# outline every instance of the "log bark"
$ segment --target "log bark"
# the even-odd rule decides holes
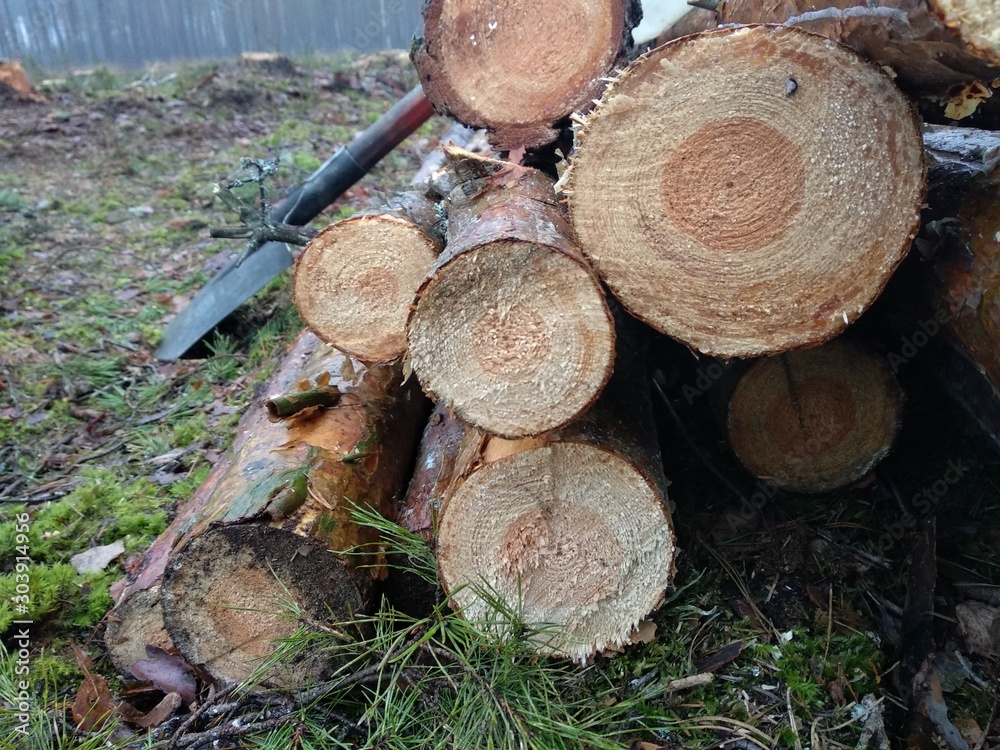
[[[980,81],[988,98],[992,84],[1000,75],[1000,26],[995,0],[886,0],[874,6],[855,0],[723,0],[718,9],[719,24],[786,23],[822,35],[848,45],[864,56],[893,70],[901,87],[912,95],[946,97],[957,87]]]
[[[457,149],[447,149],[459,184],[449,194],[447,246],[421,287],[408,324],[409,361],[426,392],[449,405],[460,418],[494,434],[514,438],[537,434],[566,425],[594,401],[610,375],[614,357],[614,325],[599,282],[572,238],[572,231],[554,195],[552,180],[537,170],[482,157]]]
[[[584,416],[566,428],[537,437],[511,441],[491,436],[481,443],[474,461],[458,461],[447,478],[439,529],[437,554],[443,586],[466,617],[477,621],[497,616],[480,595],[500,598],[534,630],[528,638],[539,651],[584,660],[598,651],[625,644],[637,623],[661,603],[673,571],[674,539],[666,502],[666,487],[650,402],[644,352],[629,335],[620,346],[615,375],[596,404]]]
[[[951,343],[958,351],[951,359],[947,384],[952,392],[993,439],[994,444],[1000,445],[1000,169],[992,169],[967,185],[957,215],[958,247],[945,248],[935,256],[937,302]]]
[[[413,474],[397,516],[397,524],[426,541],[432,549],[436,547],[438,523],[442,506],[479,461],[488,436],[450,413],[445,405],[437,404],[424,429]],[[392,572],[383,588],[383,593],[395,608],[416,617],[427,617],[434,606],[440,602],[440,589],[411,568],[410,561],[403,559],[391,559]]]
[[[409,192],[396,197],[381,211],[354,216],[326,227],[309,244],[296,263],[293,285],[294,302],[304,322],[324,341],[364,362],[385,363],[399,359],[406,351],[406,321],[417,290],[442,248],[437,205],[417,193]]]
[[[693,6],[688,12],[657,36],[650,46],[654,48],[675,40],[681,37],[706,31],[716,28],[718,24],[716,12]]]
[[[630,32],[642,15],[637,0],[587,0],[570,4],[540,0],[517,0],[501,3],[472,0],[430,0],[425,4],[423,37],[415,40],[412,57],[426,95],[437,109],[470,126],[490,129],[492,142],[501,150],[542,145],[555,140],[557,133],[553,126],[575,110],[588,105],[603,87],[602,77],[608,74],[631,44]]]
[[[951,210],[960,206],[966,190],[970,184],[979,179],[1000,181],[1000,175],[993,177],[1000,162],[1000,132],[990,131],[973,128],[932,125],[925,125],[924,130],[924,141],[928,164],[928,200],[938,209]]]
[[[299,386],[337,386],[342,394],[336,407],[301,410],[281,424],[269,424],[266,410],[249,422],[238,445],[201,507],[188,513],[171,541],[159,591],[166,630],[183,657],[223,684],[244,680],[273,649],[273,640],[287,636],[302,623],[282,611],[282,601],[295,600],[307,619],[348,618],[369,606],[377,579],[386,575],[380,553],[344,556],[336,552],[378,543],[374,530],[356,525],[351,518],[352,503],[368,505],[391,518],[405,482],[424,409],[424,401],[415,387],[402,387],[400,367],[367,368],[327,346],[320,346],[298,373]],[[297,685],[324,676],[334,665],[324,655],[313,653],[275,670],[267,684]]]
[[[424,430],[414,472],[398,515],[398,524],[430,543],[435,544],[440,510],[457,486],[478,461],[489,436],[449,413],[446,406],[437,404]]]
[[[629,311],[652,326],[702,352],[723,357],[761,356],[819,343],[838,334],[869,306],[905,255],[917,231],[924,192],[925,170],[919,123],[914,110],[885,73],[845,48],[792,27],[754,27],[711,31],[672,42],[640,58],[622,74],[578,132],[578,147],[566,180],[570,214],[581,245],[603,279]]]
[[[300,377],[304,366],[320,346],[319,340],[312,334],[301,334],[291,346],[267,386],[256,394],[240,421],[232,444],[196,492],[187,500],[169,525],[145,553],[139,570],[114,586],[115,608],[109,613],[105,644],[113,663],[122,673],[127,673],[134,662],[147,658],[146,645],[153,645],[166,649],[174,647],[164,626],[160,595],[160,586],[168,558],[192,524],[212,499],[222,477],[233,470],[234,458],[243,453],[249,441],[260,432],[268,429],[268,415],[265,406],[269,394],[290,392]]]
[[[729,442],[742,463],[755,475],[783,489],[804,492],[822,492],[842,487],[865,476],[889,451],[899,426],[903,395],[886,358],[845,339],[841,338],[817,347],[787,353],[758,361],[741,376],[729,401],[728,428]]]

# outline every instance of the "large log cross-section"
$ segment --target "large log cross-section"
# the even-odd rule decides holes
[[[702,352],[725,357],[759,356],[822,342],[843,330],[869,306],[905,255],[918,228],[925,181],[922,141],[916,112],[883,70],[830,40],[791,27],[759,26],[708,32],[669,43],[640,58],[613,83],[578,134],[578,147],[566,182],[571,218],[583,249],[614,293],[635,316]]]
[[[416,40],[412,56],[426,94],[436,107],[468,125],[490,128],[492,142],[500,149],[540,145],[553,141],[558,134],[552,126],[599,95],[603,81],[631,44],[631,30],[641,16],[638,0],[505,0],[428,0],[424,10],[424,36]]]

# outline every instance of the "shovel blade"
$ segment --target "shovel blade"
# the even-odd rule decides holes
[[[207,283],[181,312],[164,329],[161,342],[155,354],[157,360],[166,361],[181,357],[220,322],[292,264],[294,259],[287,245],[279,242],[268,242],[245,258],[239,267],[235,267],[235,260]]]

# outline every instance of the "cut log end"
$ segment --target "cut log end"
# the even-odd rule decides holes
[[[899,425],[902,393],[885,358],[839,339],[819,347],[789,353],[757,362],[742,376],[731,398],[729,414],[729,441],[741,461],[752,473],[784,489],[811,492],[832,490],[862,478],[888,453]]]
[[[111,612],[109,616],[104,642],[113,663],[120,672],[127,674],[134,663],[148,658],[146,650],[147,645],[155,646],[165,650],[172,649],[173,644],[165,628],[160,600],[159,586],[150,589],[136,592]]]
[[[454,0],[430,0],[425,8],[425,38],[413,57],[425,92],[434,104],[468,125],[490,128],[493,142],[502,149],[547,144],[557,136],[551,125],[587,102],[598,92],[601,78],[610,70],[619,55],[627,29],[630,0],[590,0],[570,3],[539,0],[516,0],[504,3]]]
[[[391,215],[354,217],[327,227],[312,240],[297,263],[293,288],[295,304],[303,320],[322,340],[365,362],[382,363],[398,359],[406,350],[406,320],[417,290],[433,264],[441,246],[413,222]]]
[[[583,660],[604,648],[623,645],[636,624],[661,602],[673,570],[674,541],[660,493],[633,465],[615,454],[587,444],[559,443],[531,449],[497,460],[474,473],[455,493],[444,508],[440,529],[438,559],[443,583],[464,615],[472,620],[490,619],[491,609],[481,596],[499,598],[516,606],[524,622],[535,630],[530,638],[539,651]]]
[[[455,404],[456,413],[470,423],[509,438],[537,434],[564,425],[594,401],[610,375],[614,358],[614,325],[596,278],[581,263],[562,253],[534,243],[498,241],[459,254],[425,285],[410,324],[409,341],[411,363],[425,390],[446,403]]]
[[[718,30],[670,43],[640,58],[612,85],[580,134],[567,188],[571,217],[581,244],[615,294],[634,315],[700,351],[724,357],[757,356],[822,342],[842,330],[869,306],[906,253],[919,225],[925,174],[921,136],[916,112],[882,71],[840,45],[787,26]]]
[[[346,620],[363,609],[361,593],[336,555],[315,542],[289,532],[263,525],[219,527],[197,537],[171,559],[165,576],[162,593],[164,619],[171,638],[187,659],[224,684],[243,681],[275,650],[274,640],[288,637],[303,623],[288,612],[288,601],[297,602],[307,617],[319,622],[331,616]],[[303,685],[324,677],[333,666],[330,659],[319,653],[310,653],[293,662],[285,662],[271,672],[264,684],[275,686]]]

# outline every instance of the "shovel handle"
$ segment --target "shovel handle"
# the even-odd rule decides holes
[[[430,118],[434,110],[418,85],[395,104],[373,124],[356,136],[353,141],[334,155],[302,185],[297,188],[274,209],[272,219],[288,224],[304,226],[372,169],[386,155]]]

